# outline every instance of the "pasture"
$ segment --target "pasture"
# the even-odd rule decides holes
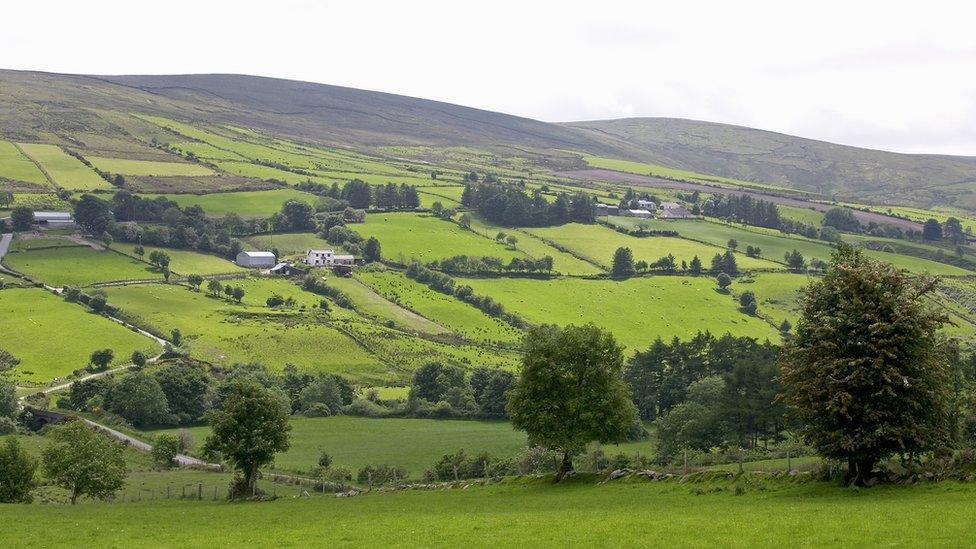
[[[115,364],[126,362],[133,351],[142,350],[154,356],[160,349],[152,340],[99,315],[87,312],[82,305],[69,303],[45,290],[33,288],[25,289],[9,288],[0,292],[0,347],[12,354],[22,362],[10,372],[18,382],[46,383],[58,377],[66,376],[88,364],[90,354],[97,349],[111,348],[115,353]]]
[[[592,322],[614,333],[619,343],[627,347],[626,354],[645,349],[658,337],[668,340],[673,337],[689,338],[699,331],[707,330],[717,335],[726,333],[778,341],[778,332],[762,320],[738,311],[738,303],[732,295],[718,293],[713,277],[653,276],[619,281],[566,278],[548,280],[481,278],[458,279],[473,287],[476,293],[488,295],[500,302],[509,311],[520,315],[531,323],[580,324]]]
[[[27,182],[46,186],[50,184],[45,176],[31,159],[23,155],[12,142],[0,140],[0,178]]]
[[[387,299],[362,282],[359,277],[329,277],[327,281],[328,285],[335,287],[344,292],[354,303],[357,310],[362,314],[371,316],[381,322],[387,323],[392,322],[395,327],[430,334],[448,334],[450,330],[430,320]]]
[[[653,164],[602,157],[585,154],[581,156],[589,166],[618,171],[665,178],[698,182],[724,183],[736,186],[769,189],[788,190],[784,187],[769,184],[711,175]]]
[[[471,340],[493,343],[516,343],[522,338],[522,332],[503,321],[487,315],[478,309],[451,296],[438,292],[395,271],[361,272],[357,277],[387,299],[421,315]]]
[[[199,206],[210,216],[221,216],[233,213],[243,217],[268,217],[280,211],[282,204],[289,200],[299,200],[313,205],[318,201],[318,197],[295,189],[285,188],[273,190],[217,193],[205,194],[176,194],[150,195],[150,197],[162,196],[177,203],[182,207]]]
[[[554,242],[607,269],[611,265],[614,252],[618,247],[629,247],[633,252],[634,260],[644,260],[650,263],[670,254],[674,255],[679,264],[683,261],[690,262],[694,256],[698,256],[705,269],[709,268],[712,257],[716,254],[724,253],[726,247],[701,243],[681,238],[664,236],[636,237],[623,234],[601,225],[572,223],[560,226],[523,229],[524,231],[543,239]],[[744,270],[761,268],[766,269],[782,269],[780,265],[764,259],[752,258],[740,253],[736,257],[739,268]]]
[[[196,274],[219,274],[245,271],[246,269],[237,265],[233,261],[214,255],[189,250],[157,247],[151,246],[144,246],[144,252],[143,259],[147,261],[151,252],[158,250],[166,253],[171,259],[169,267],[172,272],[179,275]],[[113,243],[112,248],[130,256],[135,256],[135,243]]]
[[[713,546],[782,547],[800,544],[814,546],[918,546],[965,546],[976,533],[971,516],[976,510],[976,490],[970,484],[934,483],[911,487],[891,486],[856,491],[822,483],[763,482],[745,478],[734,492],[732,482],[697,485],[626,480],[599,485],[593,476],[585,475],[555,486],[548,478],[529,477],[468,489],[379,492],[348,499],[326,498],[294,499],[245,505],[216,502],[157,501],[120,505],[59,506],[57,513],[38,513],[34,506],[0,505],[6,521],[0,539],[7,547],[34,547],[39,545],[164,546],[169,547],[309,544],[312,539],[343,546],[453,547],[594,546]]]
[[[368,215],[365,223],[349,226],[365,238],[376,237],[381,243],[383,258],[403,264],[415,259],[424,263],[457,255],[501,257],[506,262],[514,257],[526,257],[522,252],[511,250],[505,245],[462,228],[450,221],[437,218],[429,215],[410,213],[377,213]]]
[[[162,274],[155,268],[148,264],[110,250],[97,250],[87,246],[73,245],[69,242],[57,240],[59,246],[63,244],[68,247],[43,247],[37,242],[29,242],[24,244],[35,247],[28,251],[11,251],[4,259],[4,263],[14,269],[52,286],[86,286],[94,283],[121,280],[146,279],[162,279]]]
[[[266,234],[250,236],[243,239],[247,247],[258,250],[268,250],[277,249],[282,256],[298,254],[304,259],[306,250],[313,249],[336,249],[336,247],[313,233],[282,233],[280,234]],[[350,225],[355,230],[359,225]]]
[[[169,176],[208,176],[215,175],[214,171],[204,165],[181,162],[138,160],[119,158],[111,158],[96,156],[89,156],[85,158],[97,168],[110,173],[135,176],[158,176],[162,177]]]
[[[546,243],[543,239],[523,230],[500,227],[489,223],[477,217],[472,217],[471,224],[471,230],[487,238],[495,239],[500,232],[514,236],[518,239],[515,248],[534,258],[541,258],[547,256],[553,257],[553,271],[559,273],[570,275],[591,275],[603,272],[602,268],[556,248]]]
[[[32,143],[19,143],[18,145],[33,161],[37,163],[58,186],[68,190],[76,190],[80,191],[102,189],[113,189],[112,185],[99,176],[95,171],[85,165],[79,160],[69,155],[56,145]]]

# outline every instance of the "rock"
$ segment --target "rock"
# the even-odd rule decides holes
[[[629,469],[618,469],[610,472],[610,479],[615,480],[631,474],[633,472]]]
[[[350,489],[349,491],[336,493],[336,498],[344,498],[357,496],[361,494],[361,491],[354,489]]]

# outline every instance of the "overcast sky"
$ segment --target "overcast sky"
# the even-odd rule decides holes
[[[306,80],[418,96],[551,121],[562,121],[643,116],[680,117],[738,124],[853,145],[908,152],[976,155],[976,8],[965,2],[810,2],[806,8],[795,2],[656,2],[495,0],[488,2],[252,1],[167,0],[163,2],[37,0],[5,4],[0,67],[76,73],[141,74],[232,72]]]

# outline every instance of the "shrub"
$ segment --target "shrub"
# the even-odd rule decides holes
[[[357,481],[362,484],[372,484],[370,485],[383,484],[389,482],[397,482],[407,478],[408,475],[406,470],[399,466],[381,465],[366,465],[357,472]]]
[[[155,464],[168,469],[174,465],[174,460],[180,449],[180,441],[177,436],[168,434],[162,434],[157,436],[151,450],[151,454]]]

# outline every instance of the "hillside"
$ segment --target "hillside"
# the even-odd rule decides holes
[[[952,205],[968,209],[976,208],[976,158],[938,155],[901,154],[853,147],[738,126],[672,118],[631,118],[618,120],[575,122],[562,125],[604,138],[623,140],[642,151],[640,160],[660,165],[720,176],[774,184],[853,201],[921,206]]]

